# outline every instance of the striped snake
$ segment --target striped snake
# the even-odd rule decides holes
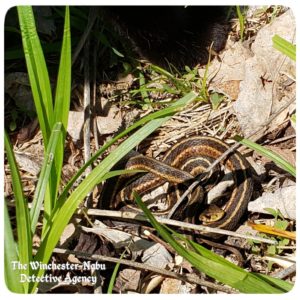
[[[136,210],[134,203],[133,190],[142,195],[146,194],[169,181],[169,191],[165,201],[167,207],[161,211],[154,212],[154,214],[164,215],[168,213],[178,200],[184,188],[194,180],[196,176],[206,171],[210,164],[221,156],[229,147],[226,143],[214,137],[200,136],[194,136],[183,139],[170,148],[161,161],[135,153],[126,163],[126,169],[132,170],[134,169],[143,170],[149,172],[123,186],[124,178],[113,186],[109,185],[106,187],[103,199],[101,204],[102,208],[111,208],[116,209],[127,203],[130,209]],[[193,223],[201,223],[208,226],[222,229],[231,230],[235,229],[246,210],[249,201],[252,195],[253,186],[249,163],[238,151],[234,151],[227,156],[221,163],[224,169],[232,175],[234,186],[228,199],[224,204],[224,198],[221,206],[217,212],[209,206],[208,209],[200,213],[204,195],[208,190],[200,186],[195,189],[187,201],[187,204],[178,208],[177,218]],[[217,177],[220,171],[220,167],[213,169],[210,174],[206,174],[206,181],[212,183],[212,178]],[[206,237],[216,238],[220,237],[220,234],[204,233]],[[209,210],[213,210],[212,214]]]

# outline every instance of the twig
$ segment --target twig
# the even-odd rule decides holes
[[[280,138],[277,139],[272,141],[272,142],[269,143],[269,145],[280,143],[287,140],[291,139],[296,138],[296,134],[294,134]]]
[[[143,233],[144,235],[155,242],[160,244],[165,248],[171,253],[176,254],[176,251],[167,243],[163,240],[158,237],[150,232],[149,230],[144,230]]]
[[[92,8],[90,8],[89,18],[87,26],[76,48],[72,57],[72,65],[74,64],[79,54],[84,46],[96,19],[98,15],[98,9],[94,7]]]
[[[291,275],[296,272],[296,264],[294,264],[292,265],[287,268],[282,270],[282,271],[277,272],[271,276],[275,278],[283,279]]]
[[[206,226],[193,224],[175,220],[165,218],[157,216],[156,219],[159,223],[183,228],[196,230],[200,231],[216,233],[226,235],[238,237],[246,239],[250,239],[258,241],[269,244],[273,244],[276,245],[277,243],[276,241],[259,237],[242,234],[236,232],[215,228],[210,227]],[[110,210],[90,209],[86,210],[87,215],[101,216],[108,217],[126,219],[134,220],[139,221],[149,222],[145,215],[139,212],[138,213],[132,212],[128,212],[124,211],[124,212]],[[77,211],[80,213],[80,210]]]
[[[98,55],[97,53],[98,47],[98,43],[95,42],[94,44],[93,51],[93,70],[92,87],[93,85],[92,92],[92,103],[91,107],[92,115],[92,121],[93,133],[95,144],[95,149],[98,150],[99,148],[98,134],[97,125],[96,106],[97,86],[97,59]]]
[[[91,150],[90,143],[90,77],[89,58],[90,42],[89,38],[87,38],[86,43],[84,47],[84,94],[83,98],[84,106],[84,120],[83,129],[84,151],[84,161],[86,162],[90,159],[91,155],[90,148]],[[86,205],[89,206],[89,204],[92,200],[91,197],[91,193],[89,193],[86,198]],[[88,166],[85,172],[86,176],[87,175],[92,171],[92,167]]]
[[[190,229],[207,232],[217,233],[225,235],[238,237],[240,238],[254,240],[269,244],[277,245],[279,243],[276,241],[256,236],[242,234],[235,232],[206,226],[202,225],[193,224],[175,220],[164,218],[158,216],[156,219],[159,223],[183,228]],[[146,222],[150,223],[150,222],[143,213],[137,212],[139,213],[133,212],[123,212],[111,210],[92,209],[81,208],[77,210],[77,214],[82,214],[83,210],[85,215],[92,216],[98,216],[125,219],[140,221]],[[28,205],[29,208],[33,206],[30,202]],[[8,204],[14,208],[14,204]],[[44,210],[43,206],[40,210]]]
[[[84,103],[84,123],[83,128],[84,150],[84,161],[87,162],[90,158],[91,155],[90,150],[90,81],[89,54],[89,48],[90,42],[88,37],[84,49],[84,95],[83,99]],[[86,169],[87,173],[91,172],[91,166],[90,166]]]
[[[199,285],[204,286],[227,293],[237,293],[237,291],[214,283],[199,279],[198,277],[192,274],[187,274],[183,275],[162,269],[146,264],[136,262],[124,259],[121,259],[102,255],[90,254],[77,251],[68,250],[59,248],[55,248],[53,252],[61,254],[71,254],[84,259],[90,260],[101,261],[105,261],[115,263],[119,263],[142,270],[146,270],[161,274],[166,277],[175,278],[184,281],[194,283]]]

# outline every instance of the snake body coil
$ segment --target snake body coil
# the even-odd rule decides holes
[[[216,138],[212,137],[193,136],[182,140],[173,146],[166,154],[161,162],[154,159],[139,155],[130,158],[126,166],[127,169],[141,169],[150,172],[139,178],[120,190],[115,192],[110,206],[113,208],[119,207],[120,203],[134,201],[132,193],[135,190],[138,194],[142,195],[167,182],[170,182],[172,186],[178,187],[191,182],[197,176],[206,170],[209,165],[223,154],[229,147],[226,143]],[[250,167],[247,161],[239,152],[235,151],[227,156],[222,163],[225,169],[231,173],[234,182],[234,186],[227,202],[223,205],[222,209],[224,213],[220,219],[210,222],[207,226],[216,227],[221,229],[232,230],[236,227],[242,216],[245,212],[249,201],[252,195],[253,185],[251,176]],[[197,213],[199,200],[195,199],[188,204],[195,208],[189,209],[189,214],[193,213],[195,215],[187,217],[190,222],[196,222],[194,217]],[[168,208],[162,213],[167,213],[177,201],[178,192],[172,192],[168,199]],[[213,233],[204,235],[213,237]]]

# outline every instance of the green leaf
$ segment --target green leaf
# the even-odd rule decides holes
[[[292,115],[291,116],[290,118],[293,124],[296,125],[296,113]]]
[[[290,58],[294,61],[296,61],[296,45],[294,45],[283,38],[275,34],[272,39],[273,43],[273,47],[278,50],[282,53]]]
[[[216,92],[214,93],[212,93],[210,99],[212,106],[213,110],[216,110],[224,99],[224,95],[221,94]]]
[[[112,275],[110,279],[109,285],[108,287],[107,294],[112,294],[113,289],[115,282],[118,271],[120,266],[120,262],[118,262],[115,267]],[[126,251],[125,249],[121,255],[120,260],[121,260],[126,252]]]
[[[286,291],[285,289],[281,287],[279,283],[275,285],[269,283],[265,280],[257,277],[255,274],[247,272],[241,268],[233,264],[221,257],[209,251],[203,247],[187,239],[181,235],[168,228],[175,236],[190,244],[197,252],[186,249],[170,235],[166,229],[168,227],[159,224],[139,196],[135,192],[135,198],[138,205],[143,211],[153,226],[158,232],[162,238],[176,250],[178,254],[185,258],[187,260],[200,271],[205,273],[209,276],[232,287],[237,289],[241,292],[246,293],[282,293]],[[289,291],[293,286],[288,286]]]
[[[31,234],[29,213],[28,208],[28,204],[23,194],[22,184],[16,161],[14,155],[7,133],[5,131],[5,147],[7,159],[10,167],[11,173],[13,190],[15,198],[16,212],[17,233],[18,241],[17,246],[19,259],[20,263],[24,265],[28,265],[32,258],[32,238]],[[24,293],[28,293],[28,282],[23,283]],[[23,273],[29,275],[30,271],[28,267]],[[7,247],[11,247],[9,244]]]
[[[50,215],[56,201],[61,177],[61,172],[64,154],[64,147],[67,130],[69,110],[70,106],[71,84],[71,49],[70,26],[70,20],[69,7],[66,7],[65,12],[65,18],[63,39],[61,53],[58,75],[55,98],[53,125],[57,122],[61,122],[62,126],[54,156],[54,168],[51,169],[51,178],[49,182],[49,188],[47,191],[47,196],[44,204],[45,214]],[[46,223],[47,220],[43,219]]]
[[[279,246],[283,247],[288,245],[290,244],[290,240],[286,238],[284,238],[280,240],[278,244],[278,246]],[[285,250],[283,249],[277,248],[277,253],[280,254]]]
[[[222,269],[222,265],[227,268],[227,270],[223,272],[226,274],[224,278],[223,282],[237,289],[242,292],[247,293],[278,293],[288,291],[292,288],[292,284],[287,290],[279,284],[274,287],[263,281],[258,278],[255,273],[251,273],[247,272],[241,268],[228,261],[222,257],[208,250],[204,247],[192,241],[188,240],[183,236],[179,234],[168,228],[175,236],[185,241],[191,245],[197,252],[206,258],[214,261],[221,264],[219,267],[214,270],[214,278],[222,282],[220,279],[219,269]],[[238,281],[232,280],[236,274],[238,278],[239,273],[235,274],[235,271],[242,272],[244,273],[244,277],[242,281]],[[212,269],[208,271],[213,271]],[[206,273],[209,275],[208,273],[204,271]]]
[[[19,293],[24,293],[23,286],[19,279],[20,277],[20,272],[19,268],[13,268],[13,262],[19,262],[17,247],[13,235],[12,227],[11,226],[7,206],[5,201],[4,210],[4,233],[5,231],[4,238],[4,273],[6,285],[8,289],[12,292]]]
[[[102,33],[101,32],[98,36],[99,39],[102,44],[107,47],[110,48],[113,52],[115,54],[119,57],[122,58],[124,58],[124,55],[122,53],[112,46],[111,45],[106,36]]]
[[[144,76],[142,72],[139,72],[139,82],[141,97],[145,102],[151,102],[148,95],[147,91],[144,89],[146,81]]]
[[[47,146],[49,139],[52,126],[53,112],[52,96],[50,82],[47,68],[42,49],[35,26],[35,22],[33,12],[31,6],[18,6],[17,9],[18,13],[24,51],[28,73],[36,110],[45,145]]]
[[[274,224],[274,227],[281,230],[286,230],[288,225],[289,225],[289,222],[285,220],[283,220],[277,219]]]
[[[268,253],[270,255],[275,255],[276,253],[276,246],[275,245],[272,245],[268,246],[267,254]]]
[[[184,83],[177,78],[169,72],[162,68],[158,66],[154,65],[151,64],[151,69],[152,69],[158,73],[166,77],[170,80],[171,80],[174,85],[183,92],[185,93],[190,92],[190,88]]]
[[[278,286],[284,290],[284,291],[289,292],[293,287],[294,286],[290,283],[286,281],[276,278],[269,276],[264,274],[254,273],[256,277],[263,279],[270,284],[276,286]]]
[[[70,8],[66,7],[65,15],[65,19],[63,40],[59,68],[58,77],[56,89],[54,111],[54,123],[58,122],[62,123],[63,130],[62,141],[59,146],[60,146],[62,154],[63,154],[64,143],[65,139],[68,122],[69,111],[70,107],[71,89],[71,47],[70,24],[70,18],[69,9]]]
[[[162,84],[163,90],[167,92],[168,93],[177,95],[175,94],[178,94],[178,91],[170,86],[171,85],[166,84]]]
[[[267,265],[267,269],[269,273],[272,269],[274,262],[272,261],[268,261]]]
[[[112,51],[118,56],[122,58],[125,56],[115,48],[113,47],[111,47]]]
[[[51,134],[44,161],[41,170],[32,203],[32,207],[30,211],[31,223],[31,227],[32,235],[35,231],[36,225],[39,217],[45,194],[48,183],[49,182],[50,172],[53,164],[55,152],[57,145],[59,136],[61,132],[61,128],[62,124],[60,122],[55,124]]]
[[[205,65],[205,70],[201,84],[201,90],[200,95],[201,93],[202,99],[200,100],[207,102],[209,100],[208,95],[209,97],[208,90],[208,80],[209,70],[211,59],[211,48],[209,52],[208,62],[206,66]]]
[[[277,219],[279,215],[279,211],[277,209],[269,208],[264,208],[264,210],[271,214],[273,217]]]
[[[241,14],[240,6],[236,6],[236,9],[239,21],[240,27],[240,36],[242,42],[244,39],[245,23],[245,19],[242,13]]]
[[[291,174],[292,176],[296,177],[296,168],[284,159],[279,155],[270,150],[263,147],[245,138],[243,138],[238,135],[234,137],[235,140],[244,145],[264,156],[270,159],[271,160],[284,170]]]

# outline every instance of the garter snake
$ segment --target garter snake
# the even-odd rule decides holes
[[[206,170],[211,163],[222,155],[229,147],[226,143],[214,137],[200,136],[191,136],[180,141],[170,148],[161,161],[138,154],[133,155],[128,161],[126,165],[126,169],[135,169],[144,170],[148,172],[122,188],[118,183],[112,188],[107,189],[108,193],[106,197],[112,198],[109,203],[109,207],[115,209],[126,202],[133,204],[134,200],[132,194],[134,190],[141,195],[145,194],[168,181],[174,189],[170,193],[167,198],[167,208],[160,212],[156,212],[156,214],[166,214],[177,201],[176,196],[180,195],[179,188],[192,182],[195,177]],[[224,169],[231,173],[234,183],[229,199],[222,205],[222,215],[207,222],[203,217],[201,221],[205,225],[222,229],[233,230],[237,225],[246,210],[249,201],[252,195],[253,185],[251,176],[250,167],[247,161],[238,151],[234,151],[227,156],[221,163]],[[197,215],[205,191],[201,186],[191,194],[193,194],[187,204],[188,208],[185,211],[183,219],[190,222],[197,223]],[[218,168],[213,170],[207,177],[214,177],[220,170]],[[206,233],[205,236],[216,238],[221,235]],[[196,198],[200,195],[200,199]]]

